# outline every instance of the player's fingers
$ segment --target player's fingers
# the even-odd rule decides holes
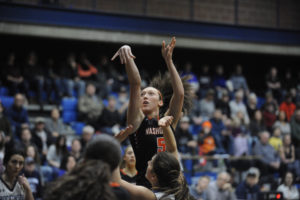
[[[171,43],[174,47],[176,43],[176,38],[174,37],[172,37],[172,39]]]
[[[122,48],[123,64],[126,64],[128,57],[127,49],[126,48]]]
[[[132,53],[130,49],[127,49],[127,53],[129,57],[135,59],[135,57]]]
[[[112,62],[119,54],[119,50],[118,50],[111,59]]]
[[[165,48],[165,41],[163,39],[162,46],[162,50],[166,49]]]
[[[120,49],[119,54],[119,56],[121,64],[124,64],[123,54],[122,49]]]

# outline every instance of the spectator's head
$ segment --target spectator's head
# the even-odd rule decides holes
[[[292,96],[289,92],[287,95],[286,93],[285,99],[286,103],[289,103],[287,104],[292,103]]]
[[[251,167],[247,172],[246,176],[246,180],[247,186],[248,184],[251,188],[252,187],[257,184],[258,184],[260,173],[258,169],[254,167]]]
[[[219,189],[223,189],[225,184],[229,183],[230,181],[230,175],[226,172],[223,172],[219,173],[217,178],[217,182],[216,182]]]
[[[220,109],[216,109],[214,112],[214,119],[219,120],[223,119],[222,118],[222,111]]]
[[[243,123],[245,118],[245,114],[241,111],[239,111],[237,112],[235,117],[239,119],[241,123]]]
[[[7,60],[7,64],[10,65],[14,65],[16,57],[14,52],[12,52],[8,54]]]
[[[199,178],[197,183],[197,187],[195,188],[197,188],[197,192],[201,193],[206,190],[209,184],[210,180],[211,179],[207,176],[203,176]]]
[[[111,172],[120,164],[121,158],[121,152],[120,147],[121,149],[119,142],[112,137],[108,135],[104,134],[100,134],[100,135],[95,136],[87,145],[86,149],[84,153],[84,159],[87,160],[92,160],[90,159],[96,160],[100,160],[108,164],[110,167]]]
[[[4,111],[4,107],[1,101],[0,102],[0,113],[1,115]]]
[[[28,145],[26,148],[25,153],[26,153],[26,157],[30,157],[34,159],[35,163],[39,164],[40,162],[40,158],[39,153],[36,147],[37,146],[32,145]]]
[[[70,155],[68,155],[66,166],[67,173],[68,172],[70,172],[75,166],[77,162],[76,163],[76,158],[74,156]]]
[[[287,71],[286,69],[285,78],[287,79],[291,79],[292,77],[292,73],[290,69],[288,69]]]
[[[5,153],[3,161],[3,165],[5,166],[5,171],[4,173],[9,177],[17,177],[23,168],[24,167],[25,155],[23,149],[17,149],[14,148],[7,150]]]
[[[66,137],[63,135],[59,135],[57,138],[55,143],[57,151],[59,149],[66,149]]]
[[[272,68],[271,66],[270,72],[272,77],[276,77],[277,75],[277,68],[273,66]]]
[[[35,65],[37,62],[37,54],[33,51],[31,51],[28,56],[27,59],[27,63],[30,65]]]
[[[132,146],[129,145],[125,150],[122,162],[122,167],[135,168],[136,164],[136,160],[134,152]]]
[[[68,64],[69,63],[75,62],[76,64],[76,58],[74,53],[69,53],[67,57]]]
[[[281,137],[281,130],[279,126],[275,126],[277,127],[274,127],[273,132],[273,136],[277,137]]]
[[[237,64],[236,67],[235,71],[236,75],[242,75],[242,65],[241,64]]]
[[[211,122],[210,121],[206,121],[202,123],[202,127],[203,131],[205,134],[209,134],[211,132],[212,126]]]
[[[91,140],[95,132],[94,128],[92,126],[88,125],[84,127],[83,130],[82,137],[85,142],[87,142]]]
[[[24,168],[26,172],[32,173],[35,169],[35,162],[33,158],[31,157],[26,157],[25,162],[25,166]]]
[[[0,131],[0,150],[2,150],[5,146],[5,135],[3,131]]]
[[[78,139],[73,139],[72,141],[71,148],[71,152],[72,152],[76,153],[81,152],[82,147],[81,146],[80,140]]]
[[[286,146],[290,146],[291,144],[291,135],[290,134],[286,134],[284,135],[282,141],[283,139],[283,145]]]
[[[280,122],[281,121],[284,122],[282,121],[287,121],[286,114],[282,109],[279,113],[278,117]]]
[[[108,108],[115,109],[116,105],[117,101],[116,103],[116,98],[113,96],[109,96],[108,101]]]
[[[18,108],[22,108],[24,104],[24,96],[22,94],[18,93],[17,93],[14,98],[14,106]]]
[[[209,65],[208,64],[204,64],[202,68],[202,73],[204,74],[208,74],[209,72]]]
[[[121,86],[119,92],[118,91],[118,96],[119,100],[123,101],[127,100],[128,96],[127,90],[125,86]]]
[[[300,123],[300,108],[299,108],[295,111],[294,116],[295,114],[295,119],[297,123]]]
[[[57,121],[60,117],[60,113],[58,109],[57,108],[53,108],[55,109],[52,109],[51,114],[51,118],[55,121]]]
[[[274,107],[272,104],[267,104],[266,107],[266,111],[270,113],[274,113],[275,112]]]
[[[237,117],[233,117],[232,122],[232,127],[237,129],[241,128],[241,119]]]
[[[88,96],[92,96],[95,95],[96,89],[95,85],[91,83],[89,83],[86,87],[86,93]]]
[[[218,65],[216,68],[216,74],[220,76],[222,76],[224,72],[223,66],[222,65]]]
[[[233,122],[231,118],[227,118],[224,123],[224,124],[226,127],[227,128],[231,128],[233,124]]]
[[[243,98],[243,91],[242,90],[238,90],[235,94],[235,100],[238,102],[242,102]]]
[[[185,116],[181,118],[180,123],[180,128],[185,131],[187,131],[189,128],[190,123],[189,125],[190,120],[188,116]]]
[[[109,60],[107,56],[103,55],[100,57],[100,63],[101,67],[102,67],[106,66],[109,62]]]
[[[184,69],[185,73],[190,73],[192,70],[192,64],[189,62],[188,62],[184,65]]]
[[[229,96],[228,92],[225,90],[222,92],[222,101],[225,102],[229,102],[230,99]]]
[[[206,100],[211,101],[215,100],[214,99],[214,90],[213,89],[209,89],[206,94]]]
[[[263,145],[269,144],[268,143],[270,136],[269,132],[265,131],[264,131],[260,133],[260,140]]]
[[[256,105],[257,103],[257,97],[255,93],[250,93],[249,97],[248,98],[248,104],[252,105]]]
[[[256,110],[254,116],[255,121],[256,121],[260,122],[262,119],[262,112],[260,110]]]
[[[21,132],[21,141],[25,143],[29,143],[31,140],[32,136],[31,132],[29,128],[23,128]]]
[[[284,177],[284,185],[290,187],[293,185],[294,177],[292,172],[286,172],[286,173]]]
[[[45,122],[44,118],[40,117],[37,117],[35,121],[35,127],[37,131],[43,131],[45,127]]]
[[[266,92],[266,96],[265,94],[266,99],[266,103],[272,103],[273,101],[273,95],[271,91]]]

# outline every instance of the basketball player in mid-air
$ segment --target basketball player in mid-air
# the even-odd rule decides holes
[[[137,185],[142,185],[151,188],[151,185],[145,177],[147,166],[147,162],[158,152],[166,151],[166,146],[162,129],[158,124],[159,119],[165,116],[172,116],[172,123],[170,127],[174,131],[182,113],[183,104],[188,110],[191,98],[187,97],[190,95],[190,86],[187,82],[186,78],[182,80],[181,79],[172,60],[173,51],[176,43],[175,37],[173,37],[171,42],[167,46],[163,40],[161,52],[167,66],[169,74],[163,78],[159,76],[153,79],[153,81],[149,84],[152,85],[141,90],[141,78],[137,67],[134,61],[135,57],[132,53],[130,47],[126,45],[122,46],[115,54],[112,58],[113,61],[117,56],[119,56],[121,63],[125,65],[130,87],[130,97],[127,115],[127,124],[132,125],[129,138],[136,157],[136,167],[138,171],[138,175],[136,181]]]

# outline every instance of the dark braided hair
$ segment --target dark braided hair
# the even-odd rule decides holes
[[[44,195],[44,200],[82,200],[93,199],[112,200],[116,199],[109,184],[110,179],[111,175],[110,168],[108,164],[100,160],[86,160],[76,165],[71,172],[53,182],[49,184]]]
[[[101,134],[96,136],[87,144],[86,149],[84,153],[84,160],[76,165],[70,173],[59,179],[49,186],[47,193],[46,192],[44,200],[85,200],[89,199],[92,200],[96,199],[107,200],[115,200],[116,198],[112,191],[109,183],[111,176],[112,171],[116,169],[119,164],[121,159],[121,155],[120,144],[112,136]]]
[[[159,152],[155,157],[153,161],[153,171],[156,175],[158,180],[159,187],[157,188],[152,188],[165,193],[162,197],[161,199],[164,200],[163,199],[168,197],[168,195],[174,195],[176,200],[186,200],[193,199],[189,194],[189,189],[186,181],[181,171],[179,162],[178,161],[173,155],[167,152]]]
[[[160,73],[153,78],[150,83],[150,86],[155,88],[160,91],[163,97],[163,105],[160,109],[160,117],[163,117],[169,107],[169,104],[171,100],[173,93],[172,83],[171,80],[170,75],[167,71],[162,77],[161,73]],[[190,83],[188,82],[189,78],[188,76],[185,76],[181,78],[181,79],[184,89],[184,97],[183,110],[184,112],[188,112],[192,107],[192,100],[191,95],[192,97],[192,87]]]

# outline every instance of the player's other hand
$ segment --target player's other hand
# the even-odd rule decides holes
[[[175,37],[172,37],[172,39],[170,43],[166,45],[165,41],[162,42],[162,50],[161,48],[162,55],[166,62],[167,61],[171,61],[172,59],[173,51],[175,47],[176,41]]]
[[[158,125],[161,127],[166,127],[170,126],[173,120],[173,116],[166,116],[162,118],[158,121]]]
[[[121,64],[125,64],[127,63],[129,59],[135,59],[136,57],[132,54],[130,46],[126,45],[123,45],[114,55],[111,59],[112,61],[117,57],[119,56],[120,58]]]

